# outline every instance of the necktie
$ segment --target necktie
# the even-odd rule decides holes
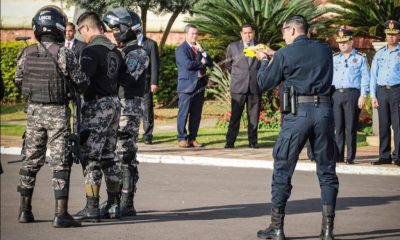
[[[198,53],[195,47],[193,45],[192,50],[192,52],[194,56],[194,58],[196,61],[198,57]],[[200,70],[199,68],[199,73],[201,77],[205,75],[205,70],[206,69],[202,68]]]
[[[67,41],[67,48],[70,49],[71,47],[71,42],[69,41]]]
[[[250,67],[252,60],[252,58],[248,57],[246,57],[247,59],[248,64]],[[245,49],[249,47],[250,46],[245,45],[247,46],[244,47]]]

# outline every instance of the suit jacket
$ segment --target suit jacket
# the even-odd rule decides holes
[[[75,39],[73,44],[72,46],[72,50],[75,54],[78,60],[79,61],[82,51],[86,46],[87,44],[83,42],[78,40],[79,39]]]
[[[150,39],[145,36],[143,36],[143,41],[142,39],[141,45],[146,52],[149,57],[150,61],[149,65],[146,71],[146,77],[148,80],[149,78],[152,85],[158,85],[159,67],[159,52],[157,44],[154,40]]]
[[[193,92],[197,84],[198,78],[199,80],[198,73],[199,69],[206,69],[206,67],[212,67],[212,61],[208,53],[206,59],[206,64],[204,65],[201,63],[202,55],[199,51],[196,59],[189,44],[185,40],[176,50],[176,62],[178,69],[178,75],[177,92],[185,93],[189,93]]]
[[[249,92],[252,94],[259,94],[261,93],[258,86],[257,79],[257,74],[261,63],[255,57],[250,59],[250,65],[248,59],[243,53],[243,41],[241,40],[229,44],[227,48],[226,60],[225,66],[231,75],[231,79],[230,88],[231,93],[236,93],[245,94]]]

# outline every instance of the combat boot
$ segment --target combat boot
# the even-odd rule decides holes
[[[73,219],[73,218],[68,212],[68,199],[56,199],[55,204],[55,217],[53,223],[53,227],[58,228],[76,227],[80,227],[81,223]]]
[[[116,219],[120,218],[120,193],[118,192],[108,192],[107,190],[108,197],[107,201],[103,202],[100,206],[100,212],[101,218],[108,219]]]
[[[27,223],[34,222],[34,217],[31,210],[32,210],[31,201],[32,201],[32,197],[30,196],[21,196],[20,206],[18,220],[21,223]]]
[[[272,208],[271,211],[271,223],[269,227],[264,230],[261,230],[257,232],[257,237],[261,239],[262,239],[285,240],[285,236],[283,228],[284,224],[284,217],[285,215],[284,208]]]
[[[133,202],[134,197],[134,193],[132,192],[128,193],[122,193],[121,196],[121,201],[120,208],[121,216],[136,216],[137,214],[137,213],[134,206],[134,200]]]
[[[81,221],[98,222],[100,221],[99,201],[99,198],[97,197],[91,197],[87,196],[87,202],[85,207],[77,213],[71,217],[73,217],[73,219]]]
[[[322,208],[322,214],[323,216],[322,221],[322,225],[321,230],[320,239],[325,240],[334,240],[333,230],[334,226],[335,208],[334,206],[330,205],[323,205]]]

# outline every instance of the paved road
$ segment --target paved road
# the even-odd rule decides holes
[[[46,165],[38,175],[37,186],[34,193],[33,210],[37,222],[29,224],[21,224],[16,221],[20,196],[16,192],[19,164],[6,164],[7,161],[18,158],[16,156],[1,155],[1,159],[5,172],[1,178],[1,239],[8,240],[82,239],[89,240],[109,239],[170,240],[190,239],[199,240],[256,239],[256,231],[269,224],[270,192],[271,171],[263,169],[229,168],[164,164],[140,164],[141,175],[136,202],[136,207],[139,212],[139,216],[116,221],[107,221],[96,224],[85,223],[83,228],[67,229],[55,229],[51,227],[54,205],[50,182],[50,171]],[[400,239],[400,177],[340,175],[341,186],[338,203],[335,231],[338,239]],[[285,229],[287,237],[291,239],[317,239],[321,220],[319,194],[319,187],[314,173],[298,171],[293,178],[294,189],[287,210]],[[77,212],[84,204],[84,195],[80,166],[74,165],[71,184],[70,212]],[[101,196],[105,196],[104,188]]]

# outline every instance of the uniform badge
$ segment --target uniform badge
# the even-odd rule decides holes
[[[393,30],[394,29],[394,25],[393,21],[390,21],[389,26],[388,26],[390,30]]]
[[[353,58],[352,62],[355,63],[359,62],[358,61],[358,59],[357,58]]]

